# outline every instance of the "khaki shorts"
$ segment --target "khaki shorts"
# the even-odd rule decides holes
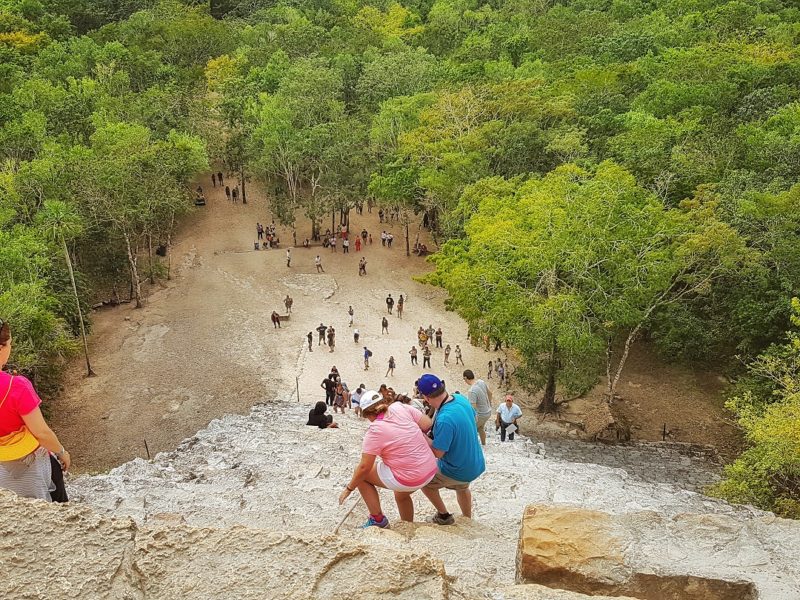
[[[439,472],[437,472],[433,479],[424,487],[428,489],[438,489],[445,488],[453,490],[464,490],[469,488],[470,482],[464,482],[453,479]]]
[[[490,414],[491,415],[483,416],[476,416],[477,426],[479,431],[484,429],[487,422],[488,422],[492,415]]]

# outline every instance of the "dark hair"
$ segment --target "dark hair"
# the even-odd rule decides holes
[[[9,341],[11,336],[10,332],[10,328],[8,322],[0,318],[0,346],[5,346]]]
[[[404,394],[399,394],[395,396],[394,401],[397,402],[404,404],[410,404],[411,400],[412,399],[408,396]]]
[[[468,380],[471,380],[475,378],[473,371],[469,369],[465,369],[463,373],[463,377]]]

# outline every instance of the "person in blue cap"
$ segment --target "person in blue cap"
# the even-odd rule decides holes
[[[449,525],[454,523],[454,517],[448,510],[440,494],[441,488],[454,489],[460,509],[465,517],[471,518],[472,510],[472,497],[469,485],[485,471],[485,462],[483,453],[475,426],[476,418],[474,410],[467,399],[459,393],[449,394],[443,381],[433,374],[424,374],[417,382],[419,392],[436,411],[433,422],[431,447],[437,460],[438,472],[430,482],[423,488],[423,492],[438,512],[429,520],[440,525]]]

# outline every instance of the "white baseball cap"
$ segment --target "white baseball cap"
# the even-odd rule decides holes
[[[383,396],[379,392],[372,390],[363,393],[360,400],[360,404],[362,411],[367,409],[371,406],[383,400]]]

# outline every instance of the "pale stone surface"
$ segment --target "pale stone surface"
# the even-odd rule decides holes
[[[800,523],[769,517],[738,519],[728,515],[687,513],[669,516],[650,511],[611,515],[603,512],[579,508],[535,505],[527,508],[523,517],[518,555],[518,579],[588,593],[626,594],[639,598],[658,600],[746,600],[752,598],[775,600],[793,600],[800,597],[800,558],[788,548],[800,548]]]
[[[565,590],[553,589],[533,584],[522,584],[508,587],[493,598],[496,600],[635,600],[629,597],[615,596],[613,598],[608,596],[589,596],[575,592]]]
[[[342,600],[388,597],[412,600],[420,598],[446,599],[449,587],[441,562],[426,555],[412,555],[376,545],[363,544],[337,537],[306,537],[238,527],[227,529],[200,529],[178,524],[139,526],[130,519],[99,516],[88,507],[74,504],[62,506],[22,499],[0,489],[0,576],[4,598],[159,599],[219,598],[248,600],[321,598]]]
[[[105,474],[71,480],[69,487],[74,501],[86,502],[110,514],[132,516],[138,523],[153,523],[184,517],[188,525],[224,527],[239,525],[276,531],[291,531],[305,537],[330,534],[354,499],[341,508],[336,501],[357,462],[366,422],[350,415],[336,416],[342,428],[323,431],[304,425],[309,407],[288,402],[256,406],[250,416],[225,416],[182,443],[176,451],[160,454],[153,461],[135,460]],[[795,573],[797,569],[789,563],[797,553],[787,548],[796,538],[796,524],[780,520],[765,528],[767,514],[745,507],[735,507],[673,486],[646,482],[621,469],[558,460],[548,450],[544,457],[535,443],[524,438],[502,444],[491,436],[486,449],[487,473],[474,483],[474,520],[458,518],[455,526],[445,528],[420,523],[433,512],[423,494],[415,494],[416,524],[400,524],[391,495],[383,491],[383,506],[392,523],[391,531],[362,531],[357,527],[367,516],[362,503],[339,531],[344,539],[411,555],[429,554],[443,561],[454,592],[470,598],[476,589],[481,595],[498,594],[514,583],[516,553],[522,514],[528,504],[562,504],[613,514],[654,512],[666,523],[684,513],[730,515],[743,531],[755,531],[760,545],[755,549],[731,540],[726,551],[741,555],[743,569],[753,557],[776,564],[771,573]],[[662,552],[658,539],[638,548],[653,553]],[[446,491],[443,495],[451,510],[457,511],[454,494]],[[696,545],[717,544],[717,538],[705,539],[701,528]],[[766,596],[770,600],[798,600],[798,596]],[[683,555],[670,555],[671,560],[680,565]]]

